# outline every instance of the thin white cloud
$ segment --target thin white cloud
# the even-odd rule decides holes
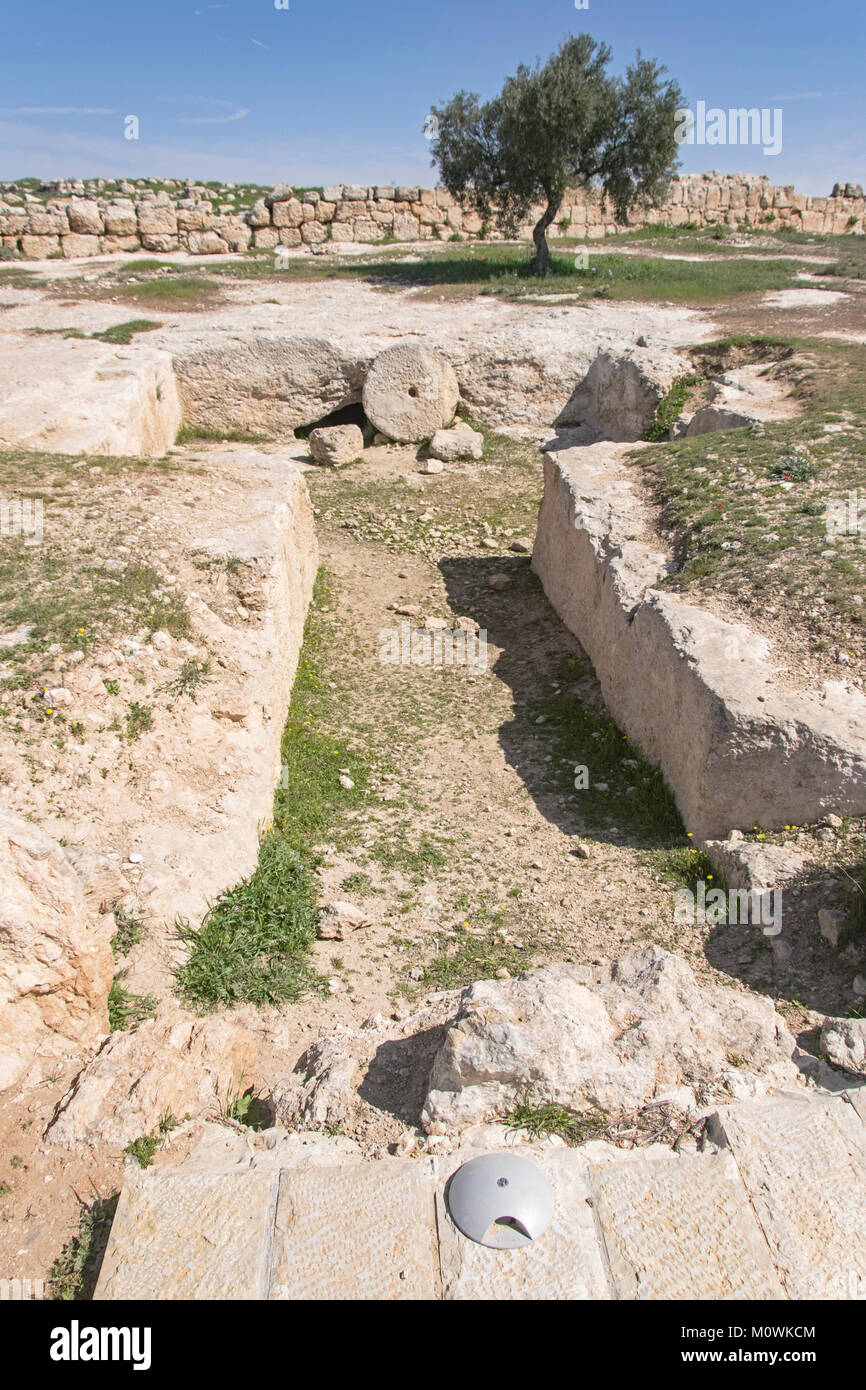
[[[254,45],[261,47],[269,51],[269,46],[260,41],[256,39],[251,39],[250,42]]]
[[[778,102],[785,101],[789,102],[798,101],[825,100],[838,98],[850,95],[849,93],[841,92],[834,92],[809,91],[774,97],[772,100]]]
[[[200,125],[215,125],[232,123],[243,119],[249,115],[249,108],[235,105],[234,103],[220,99],[203,97],[180,97],[176,98],[163,98],[170,101],[190,101],[202,105],[222,108],[225,114],[176,117],[172,118],[176,123]]]
[[[47,106],[23,106],[15,108],[1,108],[7,114],[29,116],[77,115],[84,116],[106,116],[118,114],[116,110],[107,108],[64,106],[51,107]]]
[[[240,107],[235,109],[229,114],[222,116],[207,116],[175,118],[179,123],[201,125],[225,124],[244,119],[249,113],[249,108]]]

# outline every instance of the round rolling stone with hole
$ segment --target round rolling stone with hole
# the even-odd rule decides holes
[[[374,359],[364,382],[362,400],[365,415],[378,431],[397,442],[412,443],[429,437],[453,421],[459,397],[459,387],[456,375],[449,362],[439,354],[428,349],[410,345],[399,345],[385,350]]]

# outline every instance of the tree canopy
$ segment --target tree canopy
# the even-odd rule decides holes
[[[544,203],[545,209],[534,230],[536,273],[547,274],[550,260],[546,236],[568,187],[600,187],[612,198],[618,221],[627,221],[630,205],[659,202],[677,165],[676,112],[684,103],[678,84],[664,80],[665,68],[638,55],[624,78],[607,73],[612,54],[608,46],[582,34],[565,40],[543,66],[520,66],[495,99],[482,103],[476,94],[460,91],[441,107],[431,107],[437,133],[430,150],[447,190],[472,205],[487,221],[496,217],[503,230],[512,235],[534,205]]]

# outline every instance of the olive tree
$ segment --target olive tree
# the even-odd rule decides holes
[[[476,94],[460,91],[441,107],[432,106],[433,160],[448,191],[488,220],[496,217],[501,228],[512,236],[533,205],[546,205],[532,233],[536,249],[531,268],[539,276],[550,272],[550,257],[547,235],[569,187],[600,187],[611,197],[618,221],[627,222],[629,207],[635,203],[658,204],[677,165],[676,111],[684,103],[677,83],[663,80],[666,69],[638,55],[624,78],[609,74],[610,48],[583,34],[566,40],[543,66],[520,66],[495,99],[482,103]]]

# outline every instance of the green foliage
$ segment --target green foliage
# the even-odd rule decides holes
[[[185,1000],[194,1007],[208,1009],[245,1002],[263,1005],[298,999],[311,982],[311,973],[304,958],[315,936],[316,913],[312,876],[297,851],[274,833],[262,842],[258,864],[252,875],[221,896],[210,907],[198,932],[181,920],[178,924],[178,937],[189,948],[189,958],[176,972],[178,987]]]
[[[179,1127],[179,1121],[167,1108],[160,1118],[156,1127],[148,1133],[139,1137],[128,1144],[124,1152],[134,1158],[141,1168],[145,1168],[151,1166],[156,1153],[167,1135]]]
[[[674,423],[684,408],[692,388],[700,383],[701,378],[694,374],[685,374],[675,380],[667,395],[657,407],[654,419],[646,435],[646,439],[651,442],[656,442],[666,437]]]
[[[106,1199],[98,1198],[90,1205],[81,1204],[81,1213],[78,1233],[64,1246],[48,1272],[47,1285],[49,1298],[56,1301],[82,1301],[92,1299],[101,1263],[117,1204],[119,1193]]]
[[[255,1094],[254,1088],[250,1087],[245,1091],[229,1089],[219,1111],[223,1118],[243,1125],[255,1131],[259,1131],[268,1127],[272,1121],[271,1111],[266,1101]]]
[[[115,934],[112,939],[112,947],[115,957],[126,956],[133,947],[141,940],[142,932],[142,924],[136,916],[118,904],[114,909],[114,916],[117,927]]]
[[[534,203],[543,200],[547,206],[534,231],[537,273],[546,274],[550,258],[545,233],[556,217],[567,187],[601,186],[613,201],[620,221],[627,221],[628,208],[637,201],[659,202],[676,165],[675,111],[683,104],[678,85],[661,80],[665,69],[638,56],[624,79],[607,74],[612,51],[584,34],[565,40],[543,66],[520,65],[515,75],[507,79],[499,96],[482,104],[476,94],[460,91],[443,106],[431,108],[439,127],[431,150],[444,184],[454,196],[466,198],[487,221],[497,214],[501,226],[512,234]]]
[[[322,842],[334,836],[335,828],[350,811],[366,805],[368,774],[365,762],[334,735],[323,732],[332,713],[322,671],[328,647],[322,616],[329,592],[326,576],[318,575],[281,746],[284,774],[275,793],[273,823],[264,828],[257,867],[251,876],[219,897],[210,907],[198,932],[182,920],[178,922],[178,935],[189,951],[188,959],[176,972],[177,988],[187,1003],[204,1011],[247,1001],[259,1005],[295,1001],[309,990],[323,985],[306,958],[316,933],[316,884],[314,875]],[[343,767],[348,769],[353,786],[345,789],[339,781]]]
[[[92,338],[108,343],[122,345],[127,345],[136,334],[151,331],[161,326],[158,322],[145,319],[134,319],[123,323],[114,325],[106,329],[92,334]]]
[[[132,701],[129,706],[129,710],[127,715],[125,732],[127,740],[131,742],[152,729],[153,725],[153,716],[150,708],[136,701]]]
[[[124,976],[122,971],[113,980],[107,1003],[110,1031],[133,1031],[148,1018],[154,1017],[158,1006],[158,1000],[151,994],[143,996],[134,994],[125,990],[122,983]]]
[[[579,1113],[570,1107],[554,1103],[533,1104],[531,1087],[527,1087],[522,1097],[504,1117],[505,1121],[510,1130],[526,1132],[531,1140],[543,1139],[551,1135],[558,1135],[571,1145],[577,1145],[603,1135],[608,1123],[607,1116],[597,1107]]]
[[[208,676],[209,662],[199,663],[188,659],[183,664],[174,678],[159,688],[164,691],[175,701],[187,695],[195,704],[200,687],[211,682]]]
[[[807,481],[817,476],[819,470],[816,464],[809,458],[798,454],[791,454],[773,464],[771,474],[776,477],[786,480],[796,482]]]

